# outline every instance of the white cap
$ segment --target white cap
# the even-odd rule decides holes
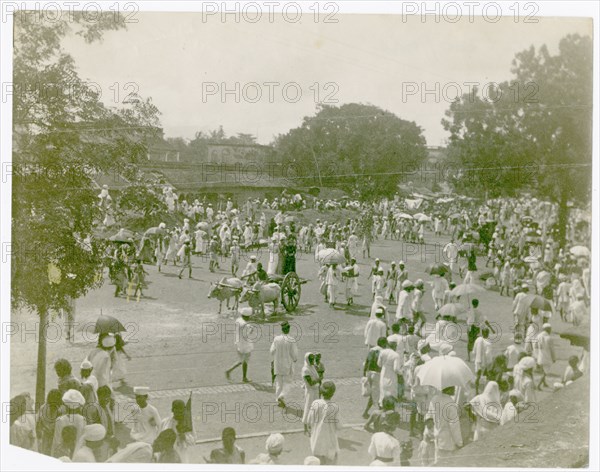
[[[150,389],[149,387],[141,386],[137,386],[133,388],[133,393],[140,396],[149,395]]]
[[[77,408],[86,404],[85,399],[81,393],[77,390],[71,389],[64,393],[62,399],[63,403],[68,407],[73,408]]]
[[[544,323],[542,327],[542,329],[551,329],[552,327],[550,323]]]
[[[402,283],[402,288],[408,288],[413,286],[413,283],[409,280],[404,280]]]
[[[252,314],[252,308],[250,307],[245,307],[238,310],[240,315],[243,316],[251,316]]]
[[[89,369],[93,369],[93,365],[92,364],[89,360],[86,359],[81,363],[80,368],[80,369],[85,370]]]

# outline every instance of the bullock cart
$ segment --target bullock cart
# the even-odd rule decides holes
[[[284,275],[273,275],[264,283],[258,282],[250,287],[245,286],[240,298],[240,302],[248,302],[254,313],[259,313],[263,318],[265,315],[264,305],[267,303],[273,303],[273,313],[275,313],[280,303],[285,309],[289,313],[293,312],[298,306],[301,297],[302,285],[308,281],[301,280],[295,272],[289,272]]]
[[[304,280],[301,280],[295,272],[289,272],[281,277],[279,283],[276,279],[275,282],[280,284],[281,288],[281,302],[288,313],[295,311],[298,306],[301,297],[302,285],[308,281]]]
[[[302,285],[308,281],[301,280],[295,272],[289,272],[284,275],[273,275],[264,283],[256,283],[252,285],[243,284],[242,280],[235,278],[230,278],[224,277],[219,281],[215,283],[211,283],[211,288],[208,297],[219,300],[219,313],[221,313],[222,302],[226,301],[228,310],[230,307],[230,298],[234,299],[234,310],[238,308],[238,303],[247,301],[255,313],[257,312],[264,316],[264,303],[273,303],[275,313],[280,302],[288,313],[295,311],[298,306],[301,297]]]

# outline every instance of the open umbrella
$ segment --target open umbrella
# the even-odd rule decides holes
[[[338,264],[345,263],[345,256],[335,249],[331,248],[327,248],[320,251],[317,255],[317,260],[322,264]]]
[[[458,303],[447,303],[441,307],[438,311],[439,314],[443,316],[449,316],[456,317],[467,312],[467,308],[463,305]]]
[[[552,306],[549,300],[539,295],[533,294],[528,294],[524,300],[524,303],[531,308],[533,308],[545,311],[552,311]]]
[[[571,248],[569,252],[576,257],[589,257],[590,255],[590,251],[587,247],[583,246],[575,246]]]
[[[127,331],[120,321],[113,317],[108,315],[101,315],[96,322],[94,333],[102,334],[123,332]]]
[[[160,235],[165,234],[165,230],[164,228],[156,227],[151,227],[144,233],[144,237],[147,237],[151,235]]]
[[[205,231],[209,231],[210,227],[210,225],[206,222],[199,222],[196,226],[197,229],[201,229]]]
[[[474,374],[464,360],[458,357],[441,355],[426,362],[418,369],[417,376],[420,380],[421,385],[429,385],[441,390],[450,386],[466,387],[469,382],[474,379]]]
[[[430,217],[426,215],[421,215],[418,219],[419,222],[428,222],[432,221],[431,217]]]
[[[436,263],[429,266],[427,270],[430,275],[438,275],[443,276],[449,271],[449,267],[441,263]]]
[[[462,284],[457,286],[450,292],[450,296],[454,297],[455,296],[471,295],[477,293],[484,292],[485,288],[479,285],[470,283],[468,284]]]
[[[404,213],[400,212],[400,213],[395,214],[396,218],[403,219],[412,220],[413,218],[412,216],[406,213]]]

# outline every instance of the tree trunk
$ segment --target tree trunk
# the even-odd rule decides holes
[[[566,236],[568,222],[569,210],[567,205],[568,201],[568,193],[564,185],[561,185],[560,196],[558,206],[558,213],[557,217],[558,221],[558,240],[561,246],[564,247],[566,242]]]
[[[38,344],[37,376],[36,381],[36,411],[38,411],[45,401],[46,361],[46,355],[47,347],[46,342],[47,338],[48,312],[46,308],[39,309],[40,325]]]
[[[321,177],[320,169],[318,160],[316,154],[314,150],[311,145],[310,151],[311,150],[315,164],[315,165],[317,172],[319,182],[319,186],[322,187],[323,185]]]

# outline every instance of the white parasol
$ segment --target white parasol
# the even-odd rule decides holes
[[[459,357],[442,355],[434,358],[426,362],[421,367],[417,373],[421,385],[428,385],[441,390],[445,388],[454,386],[461,387],[466,387],[469,382],[474,379],[474,374],[464,360]]]

